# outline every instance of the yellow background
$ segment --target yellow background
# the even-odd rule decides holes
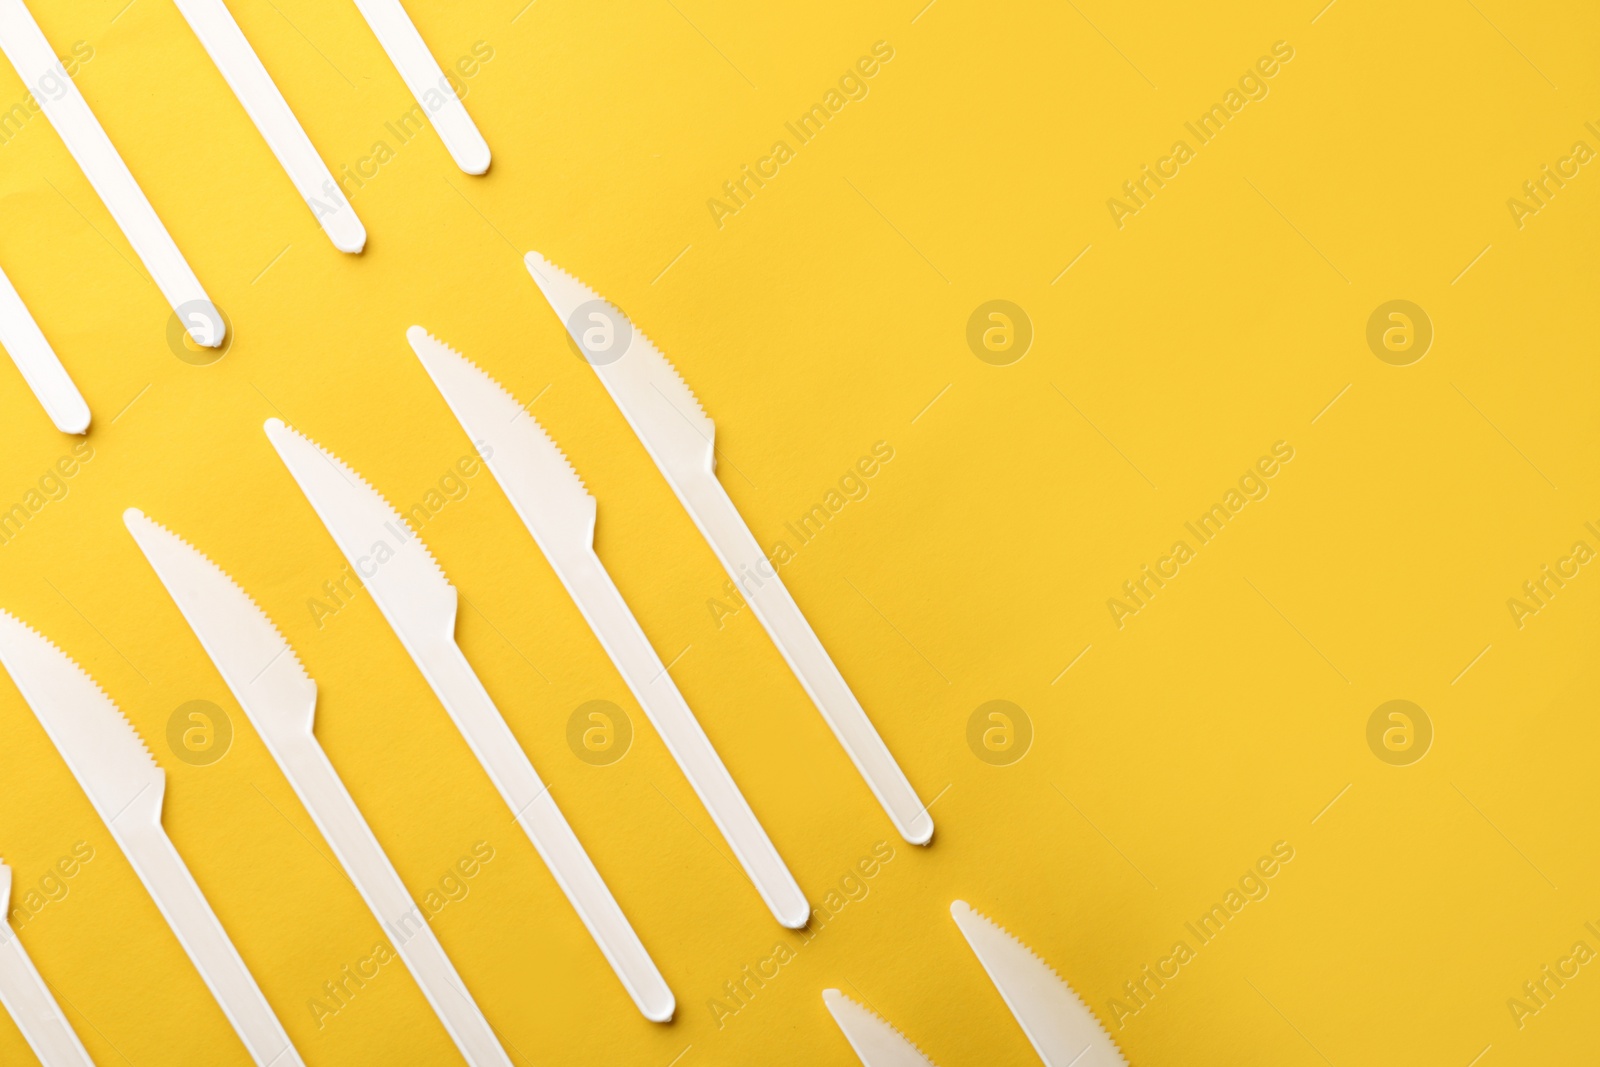
[[[197,544],[237,578],[279,624],[321,687],[317,733],[408,885],[420,896],[481,839],[497,853],[434,928],[518,1063],[837,1064],[853,1062],[818,993],[835,985],[876,1007],[942,1065],[1036,1062],[947,915],[959,896],[1024,938],[1100,1012],[1279,840],[1296,858],[1116,1036],[1133,1064],[1574,1064],[1594,1055],[1600,975],[1589,965],[1519,1031],[1505,1002],[1600,923],[1594,699],[1600,580],[1592,563],[1519,631],[1505,602],[1600,523],[1595,342],[1600,175],[1592,163],[1519,231],[1505,202],[1600,123],[1600,13],[1578,2],[1135,4],[820,3],[780,10],[702,0],[629,3],[407,0],[440,62],[493,46],[466,99],[496,158],[481,180],[457,172],[430,131],[404,147],[353,200],[372,237],[359,259],[333,252],[174,6],[158,0],[53,0],[32,5],[57,53],[92,44],[77,82],[237,335],[224,360],[202,368],[174,358],[161,297],[43,117],[0,148],[0,260],[92,405],[94,457],[0,554],[0,602],[68,649],[125,708],[169,774],[165,824],[309,1064],[450,1063],[456,1054],[410,978],[394,964],[319,1029],[305,1003],[381,934],[119,521],[135,505]],[[463,596],[459,640],[675,990],[680,1008],[670,1027],[640,1018],[368,597],[317,623],[306,604],[344,561],[264,439],[260,423],[276,414],[336,452],[403,508],[420,499],[470,446],[403,340],[414,321],[449,340],[529,402],[599,498],[598,548],[681,688],[814,903],[882,839],[896,858],[745,1007],[719,1027],[706,1002],[790,935],[777,929],[488,473],[426,526],[424,537]],[[935,816],[932,848],[902,845],[749,612],[714,625],[722,572],[519,263],[536,248],[624,307],[675,362],[716,421],[724,483],[764,544],[775,540],[879,440],[896,455],[783,576]],[[11,684],[0,681],[0,848],[23,890],[82,839],[98,854],[21,935],[99,1064],[244,1064],[243,1050],[94,812]],[[366,158],[412,100],[351,3],[231,0],[229,5],[330,166]],[[1119,631],[1105,605],[1279,439],[1296,449],[1270,489]],[[1296,53],[1253,101],[1120,231],[1105,204],[1280,39]],[[720,230],[706,204],[881,39],[895,58]],[[73,441],[54,432],[10,363],[0,363],[0,506],[19,501]],[[564,742],[567,716],[589,699],[616,701],[634,720],[633,749],[608,768],[582,764]],[[1437,336],[1421,363],[1392,368],[1366,348],[1368,314],[1394,297],[1426,308]],[[1025,307],[1037,337],[1020,363],[986,366],[964,342],[971,310],[998,297]],[[1365,743],[1372,709],[1397,697],[1425,708],[1436,737],[1421,763],[1386,766]],[[237,735],[224,760],[193,768],[165,746],[168,717],[194,698],[226,708]],[[966,746],[967,717],[992,698],[1025,708],[1036,737],[1020,763],[991,767]],[[31,1062],[10,1020],[0,1021],[0,1062]],[[22,100],[22,81],[0,64],[0,102]]]

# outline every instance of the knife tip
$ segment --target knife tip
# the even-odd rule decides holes
[[[561,271],[554,264],[537,251],[529,250],[524,257],[524,264],[543,290]]]

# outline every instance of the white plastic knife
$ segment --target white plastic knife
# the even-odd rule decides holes
[[[811,911],[807,900],[662,663],[592,546],[597,505],[560,449],[539,424],[509,393],[472,363],[415,325],[407,335],[415,352],[472,441],[487,443],[486,463],[676,760],[767,906],[782,925],[796,929],[805,925]]]
[[[361,477],[326,450],[274,418],[265,423],[267,435],[322,522],[365,583],[366,588],[500,792],[640,1011],[651,1021],[668,1022],[676,1006],[672,992],[454,639],[458,595],[422,542],[393,507]]]
[[[377,918],[467,1062],[474,1067],[512,1064],[417,906],[313,734],[317,688],[282,635],[248,595],[206,556],[134,508],[124,513],[125,524],[269,749],[366,903]]]
[[[0,45],[56,131],[105,204],[194,342],[203,347],[219,347],[226,337],[225,321],[210,299],[30,13],[22,0],[0,0]]]
[[[92,1061],[5,917],[0,916],[0,1004],[4,1005],[43,1067],[95,1067]],[[0,908],[8,914],[12,880],[11,869],[0,860]]]
[[[1046,1067],[1126,1067],[1126,1061],[1110,1034],[1073,989],[1024,944],[960,899],[950,906],[955,922]]]
[[[356,5],[414,97],[423,108],[458,167],[467,174],[481,175],[489,169],[491,156],[488,145],[418,32],[414,24],[398,0],[355,0]]]
[[[258,1067],[298,1067],[303,1062],[160,822],[166,777],[135,730],[103,690],[66,653],[8,613],[0,610],[0,659],[201,975]]]
[[[547,300],[582,352],[603,338],[604,353],[587,359],[619,408],[900,833],[911,844],[926,844],[933,835],[933,820],[715,475],[714,426],[686,384],[657,347],[617,310],[589,288],[533,251],[524,261]]]
[[[352,254],[362,252],[366,239],[365,229],[264,66],[222,0],[175,0],[176,4],[290,178],[301,197],[338,250]]]
[[[80,434],[87,432],[91,416],[87,404],[4,272],[0,270],[0,345],[8,352],[57,429],[65,433]]]
[[[894,1027],[875,1013],[857,1003],[837,989],[824,989],[822,995],[827,1008],[864,1067],[937,1067],[919,1049]]]

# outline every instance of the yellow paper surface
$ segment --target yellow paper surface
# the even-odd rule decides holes
[[[76,441],[55,433],[10,363],[0,363],[0,508],[25,510],[0,547],[0,604],[59,642],[118,700],[168,773],[165,825],[308,1064],[442,1064],[457,1054],[400,963],[351,982],[383,936],[120,522],[136,505],[217,559],[275,619],[320,686],[317,735],[415,896],[444,902],[433,928],[518,1064],[850,1064],[819,991],[836,986],[890,1019],[939,1064],[1033,1064],[1034,1055],[947,914],[960,897],[1016,933],[1084,996],[1136,1064],[1582,1063],[1597,1038],[1600,867],[1593,858],[1596,634],[1600,537],[1594,344],[1600,173],[1572,153],[1600,151],[1599,16],[1588,4],[1243,5],[815,4],[786,10],[712,3],[407,2],[442,64],[477,55],[465,102],[495,152],[486,178],[461,175],[431,131],[396,135],[413,102],[352,3],[230,0],[231,9],[370,230],[364,256],[336,254],[171,3],[58,0],[31,5],[58,54],[92,49],[75,80],[236,334],[220,363],[185,363],[167,343],[169,310],[56,135],[0,64],[0,260],[92,406],[91,459],[51,478]],[[245,1064],[224,1018],[19,694],[0,680],[0,853],[14,869],[13,924],[98,1064]],[[460,643],[677,993],[677,1021],[658,1027],[640,1017],[369,598],[331,599],[345,562],[261,434],[277,415],[338,453],[400,507],[429,507],[421,533],[462,595]],[[777,928],[488,472],[455,473],[471,446],[404,342],[423,323],[529,402],[599,499],[598,551],[824,921],[809,940]],[[520,265],[535,248],[622,306],[674,361],[716,422],[722,481],[763,544],[791,555],[781,574],[935,817],[932,848],[901,842],[663,481]],[[1368,318],[1392,299],[1422,308],[1434,337],[1420,361],[1393,366],[1368,346]],[[568,746],[569,718],[595,699],[617,704],[633,729],[625,756],[597,767]],[[209,766],[169,742],[169,723],[189,701],[211,701],[232,724],[231,747]],[[1024,358],[968,347],[969,318],[991,299],[1023,308],[1034,337]],[[1420,707],[1433,733],[1426,756],[1408,764],[1420,719],[1368,721],[1392,699]],[[16,1028],[1,1020],[0,1062],[32,1062]],[[1227,521],[1207,542],[1188,529],[1216,504]],[[804,141],[788,127],[816,105],[828,119]],[[1227,121],[1205,141],[1189,129],[1216,104]],[[828,521],[804,542],[791,529],[817,505]],[[1208,941],[1191,929],[1216,905],[1226,922]]]

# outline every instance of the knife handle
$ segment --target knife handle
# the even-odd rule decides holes
[[[174,311],[182,308],[192,319],[184,323],[198,345],[214,348],[222,343],[224,322],[129,170],[63,66],[22,0],[0,0],[0,45],[121,229]]]
[[[109,825],[118,843],[258,1067],[303,1067],[303,1062],[182,859],[159,823],[159,797],[155,806],[135,804]]]
[[[91,414],[86,402],[6,275],[0,270],[0,344],[8,352],[58,430],[67,433],[84,433],[89,426]]]
[[[299,193],[337,249],[349,253],[360,252],[366,241],[365,230],[277,87],[222,0],[174,0],[179,9],[287,173]]]
[[[715,475],[708,471],[694,477],[673,480],[680,498],[701,532],[903,838],[913,844],[925,844],[932,838],[934,821],[799,608]]]
[[[302,734],[280,740],[262,734],[311,817],[405,963],[470,1067],[511,1067],[511,1061],[428,924],[428,917],[415,903],[319,743],[311,736]]]
[[[474,175],[484,174],[490,166],[490,150],[456,93],[398,0],[355,0],[356,5],[414,97],[426,113],[449,153],[462,171]]]
[[[435,692],[451,716],[618,977],[646,1019],[659,1022],[669,1021],[675,1008],[674,996],[632,927],[459,647],[448,637],[416,658]]]
[[[95,1067],[10,925],[0,918],[0,999],[43,1067]]]
[[[728,771],[599,558],[587,548],[580,554],[569,554],[561,568],[564,583],[600,641],[771,912],[782,925],[796,929],[804,926],[811,912],[807,899]]]

